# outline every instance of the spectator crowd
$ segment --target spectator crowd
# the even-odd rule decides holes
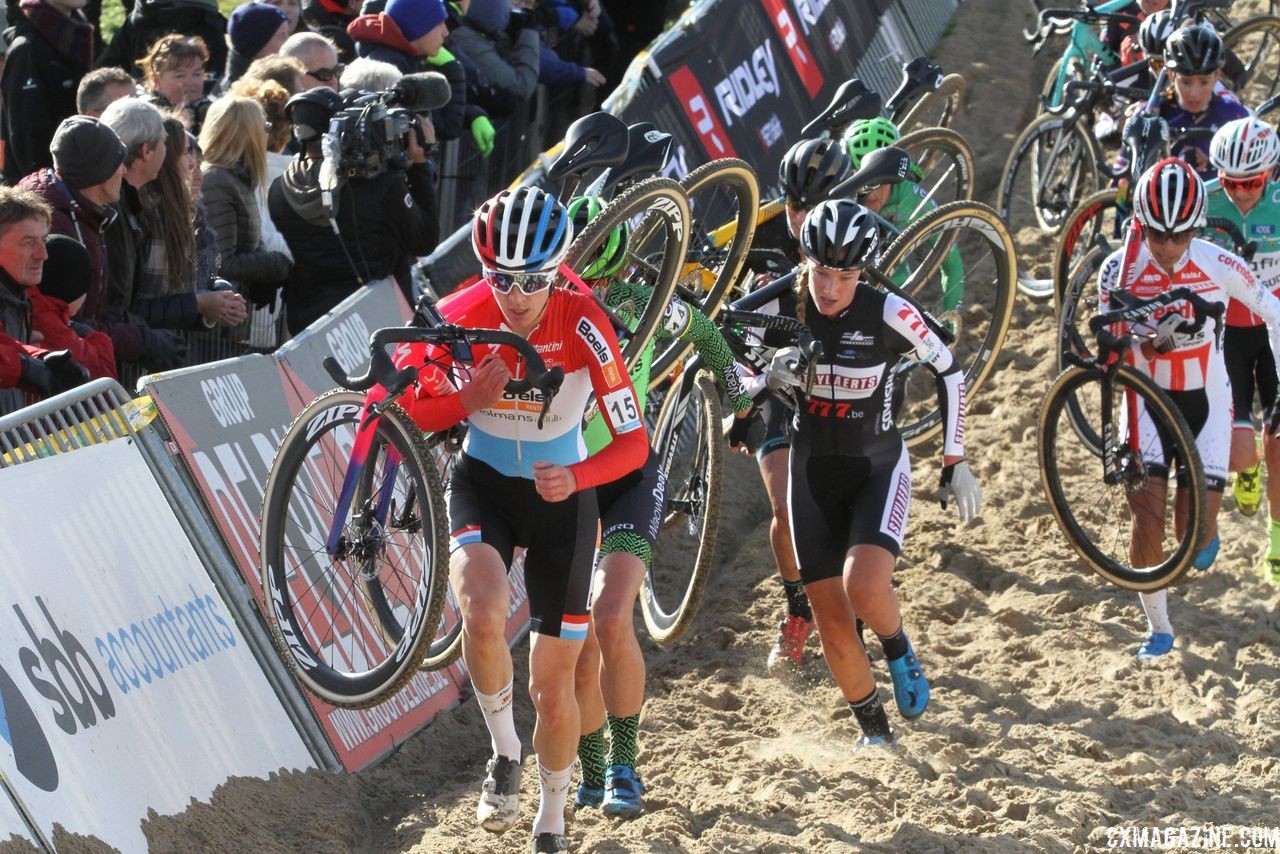
[[[617,27],[599,0],[269,0],[242,4],[225,17],[214,0],[126,0],[124,22],[105,42],[100,28],[101,0],[8,0],[0,100],[0,415],[102,376],[132,384],[140,375],[276,347],[285,335],[298,333],[364,284],[392,275],[409,297],[412,267],[469,211],[442,210],[439,199],[461,156],[481,164],[487,181],[507,183],[527,164],[502,155],[505,140],[528,136],[531,115],[553,113],[554,134],[595,103],[626,66],[617,44],[637,37],[623,2]],[[448,84],[447,104],[415,114],[404,144],[407,157],[377,174],[325,177],[325,137],[332,119],[363,93],[387,91],[406,74],[439,73]]]

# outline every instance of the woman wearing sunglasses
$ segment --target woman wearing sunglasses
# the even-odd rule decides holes
[[[1142,239],[1131,266],[1124,270],[1124,247],[1105,258],[1099,276],[1099,312],[1112,308],[1112,293],[1123,290],[1144,301],[1177,286],[1189,286],[1206,300],[1225,304],[1232,298],[1265,320],[1273,353],[1280,353],[1280,300],[1258,284],[1243,259],[1194,235],[1206,225],[1207,189],[1192,167],[1178,158],[1167,158],[1152,166],[1135,184],[1132,197],[1135,217],[1142,228]],[[1207,569],[1215,560],[1219,546],[1216,519],[1226,481],[1231,443],[1232,392],[1224,356],[1211,321],[1195,329],[1188,323],[1190,307],[1181,302],[1156,311],[1144,328],[1154,334],[1129,354],[1135,367],[1148,373],[1180,409],[1195,436],[1208,487],[1208,520],[1204,543],[1194,561],[1196,569]],[[1159,458],[1159,439],[1143,436],[1144,453],[1156,450],[1148,462],[1149,488],[1130,497],[1131,525],[1130,557],[1134,566],[1154,566],[1162,561],[1170,460]],[[1172,648],[1174,635],[1168,612],[1167,591],[1139,594],[1149,625],[1149,635],[1136,654],[1146,660],[1167,654]],[[1185,509],[1175,508],[1175,526],[1185,517]],[[1187,496],[1180,491],[1177,498],[1181,505]]]
[[[563,367],[565,382],[544,415],[541,393],[511,394],[504,391],[507,380],[524,376],[526,367],[510,348],[476,347],[469,365],[435,349],[400,354],[400,363],[422,366],[414,397],[405,406],[425,431],[445,430],[465,418],[469,424],[461,454],[450,479],[447,497],[452,548],[450,578],[463,623],[463,655],[492,739],[493,752],[477,812],[477,823],[491,832],[504,832],[518,821],[522,749],[512,713],[513,667],[505,632],[511,594],[507,575],[515,547],[525,546],[524,574],[531,615],[529,692],[538,715],[533,736],[542,796],[533,827],[535,852],[566,850],[564,812],[580,731],[579,707],[575,698],[575,666],[587,633],[591,576],[599,518],[595,489],[642,466],[650,450],[639,404],[609,321],[589,293],[553,286],[561,276],[586,289],[562,263],[574,233],[567,209],[536,186],[501,193],[481,206],[474,219],[471,243],[485,271],[481,282],[439,303],[446,320],[468,327],[506,328],[529,339],[549,367]],[[580,424],[593,398],[603,416],[612,440],[596,454],[587,455]]]
[[[1210,146],[1210,158],[1219,178],[1208,184],[1208,217],[1225,219],[1237,225],[1245,239],[1258,245],[1249,266],[1262,287],[1280,296],[1280,183],[1272,178],[1280,155],[1280,138],[1269,124],[1253,117],[1231,121],[1217,131]],[[1233,491],[1238,511],[1250,517],[1256,513],[1261,497],[1261,468],[1253,419],[1255,392],[1263,413],[1269,413],[1277,398],[1277,377],[1271,345],[1261,319],[1233,299],[1228,305],[1223,349],[1233,394],[1233,423],[1229,469],[1235,473]],[[1263,447],[1268,469],[1267,494],[1271,517],[1268,555],[1263,574],[1272,584],[1280,584],[1280,475],[1280,442],[1264,434]],[[1207,235],[1227,248],[1233,248],[1222,234],[1212,231]]]

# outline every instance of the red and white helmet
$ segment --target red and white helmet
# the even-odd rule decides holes
[[[1198,174],[1185,161],[1171,157],[1156,163],[1138,179],[1133,192],[1134,213],[1144,227],[1167,233],[1177,233],[1204,226],[1206,217],[1206,189]]]
[[[1280,139],[1275,131],[1267,122],[1252,116],[1226,122],[1214,135],[1210,147],[1210,159],[1214,167],[1229,178],[1245,178],[1268,172],[1275,167],[1280,157]]]

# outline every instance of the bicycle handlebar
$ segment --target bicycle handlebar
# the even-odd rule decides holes
[[[1038,11],[1036,28],[1023,31],[1024,39],[1033,44],[1033,50],[1037,52],[1050,35],[1067,20],[1074,20],[1089,24],[1114,21],[1131,24],[1136,27],[1141,24],[1142,19],[1135,15],[1123,13],[1103,13],[1087,7],[1077,7],[1073,8],[1051,8]]]
[[[1088,327],[1099,343],[1099,361],[1106,361],[1109,353],[1115,353],[1125,349],[1136,336],[1132,334],[1117,336],[1105,328],[1115,323],[1141,321],[1147,318],[1158,309],[1183,300],[1191,305],[1195,319],[1188,332],[1198,331],[1207,319],[1212,319],[1215,325],[1214,336],[1221,332],[1223,315],[1226,309],[1225,304],[1209,302],[1188,287],[1182,285],[1146,300],[1138,300],[1120,296],[1124,291],[1114,293],[1119,302],[1122,298],[1126,304],[1119,308],[1090,318]]]
[[[1151,90],[1140,87],[1121,86],[1109,79],[1103,78],[1088,80],[1073,80],[1066,83],[1062,102],[1056,107],[1050,105],[1047,96],[1041,96],[1045,111],[1054,115],[1061,115],[1068,112],[1082,113],[1096,101],[1106,97],[1119,96],[1136,100],[1143,100],[1150,96]],[[1073,100],[1069,96],[1075,92],[1086,92]]]
[[[796,344],[807,364],[823,355],[823,348],[820,342],[815,339],[809,327],[797,319],[784,316],[747,311],[725,306],[721,310],[717,317],[718,321],[725,324],[743,326],[781,332],[793,336]]]

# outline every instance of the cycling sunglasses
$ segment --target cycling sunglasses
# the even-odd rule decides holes
[[[320,68],[306,72],[308,76],[325,83],[332,81],[340,77],[346,67],[344,63],[340,63],[330,68]]]
[[[1228,177],[1224,175],[1219,175],[1219,181],[1224,190],[1233,191],[1242,191],[1247,192],[1259,190],[1264,186],[1269,177],[1269,173],[1262,173],[1262,174],[1240,179]]]
[[[546,290],[555,282],[558,271],[549,271],[536,273],[514,274],[503,273],[485,269],[484,278],[487,283],[495,292],[505,295],[511,293],[513,289],[518,287],[523,294],[531,296]]]
[[[1153,242],[1159,244],[1172,243],[1176,245],[1183,245],[1188,244],[1194,236],[1194,230],[1189,230],[1178,232],[1167,232],[1149,228],[1143,231]]]

